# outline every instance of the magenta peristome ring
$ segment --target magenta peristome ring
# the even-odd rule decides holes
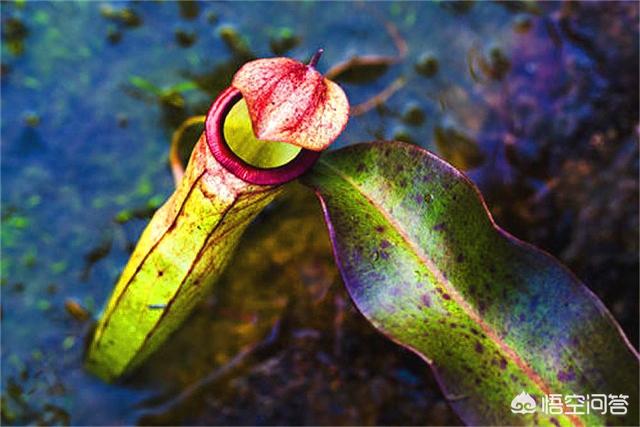
[[[234,87],[229,87],[222,92],[214,102],[209,110],[205,123],[205,136],[209,147],[214,157],[221,165],[235,176],[248,183],[262,185],[279,185],[296,179],[310,169],[322,153],[303,148],[293,160],[282,166],[274,168],[258,168],[247,163],[237,156],[226,143],[223,132],[224,121],[232,106],[242,98],[240,91]]]

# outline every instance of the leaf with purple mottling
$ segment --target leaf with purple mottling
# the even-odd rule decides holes
[[[315,189],[322,203],[334,248],[335,257],[353,301],[365,317],[386,336],[418,354],[430,365],[450,403],[466,423],[490,425],[520,424],[569,425],[638,424],[638,356],[607,309],[574,275],[551,256],[513,237],[495,225],[477,189],[455,168],[427,151],[408,144],[394,142],[360,144],[324,155],[303,181]],[[594,411],[587,415],[549,415],[540,411],[542,395],[604,394],[629,395],[627,416],[602,415]],[[532,414],[513,414],[510,402],[523,391],[532,396],[538,404],[538,411]]]

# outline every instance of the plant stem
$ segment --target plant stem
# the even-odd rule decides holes
[[[325,49],[319,48],[312,57],[308,65],[313,68],[316,66],[321,56]]]

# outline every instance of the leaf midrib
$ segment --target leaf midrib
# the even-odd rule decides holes
[[[355,189],[358,193],[374,207],[394,229],[411,250],[418,260],[425,264],[440,285],[447,290],[451,297],[462,309],[485,333],[491,340],[495,342],[521,371],[545,394],[551,394],[551,387],[519,356],[517,352],[501,339],[491,326],[484,322],[478,312],[470,305],[464,299],[433,262],[410,238],[408,234],[404,229],[382,205],[371,197],[355,182],[347,175],[337,168],[333,166],[324,159],[320,159],[319,163],[329,169],[345,182]],[[565,414],[575,426],[582,426],[583,422],[575,416]]]

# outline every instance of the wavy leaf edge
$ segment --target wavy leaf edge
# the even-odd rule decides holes
[[[354,144],[338,150],[333,150],[327,154],[331,155],[341,151],[355,150],[365,147],[374,147],[381,144],[415,151],[444,166],[450,174],[473,190],[475,199],[479,202],[494,232],[503,238],[525,250],[543,257],[560,268],[587,296],[594,303],[596,308],[610,323],[615,329],[625,345],[638,362],[640,358],[640,354],[631,343],[616,319],[596,294],[565,265],[553,255],[546,251],[511,234],[496,223],[482,194],[477,186],[462,172],[446,161],[427,149],[415,145],[397,141],[372,141]],[[430,358],[412,345],[402,342],[391,334],[372,322],[372,321],[362,308],[348,283],[349,279],[342,261],[337,244],[337,235],[336,228],[333,223],[327,202],[321,191],[308,181],[308,175],[313,174],[313,168],[308,174],[302,177],[302,182],[313,190],[321,206],[324,220],[330,238],[334,260],[354,305],[363,317],[380,333],[391,341],[415,354],[428,364],[436,380],[448,401],[453,402],[461,397],[448,392],[448,387]],[[324,155],[318,160],[318,166],[325,166],[337,171],[335,167],[331,166]],[[570,416],[573,425],[583,425],[582,421],[574,416]],[[516,357],[520,357],[515,350],[508,348],[516,354]],[[478,420],[474,420],[469,423],[474,424]],[[636,402],[630,402],[632,406]],[[459,415],[461,414],[454,406]],[[463,417],[464,422],[468,421]]]

